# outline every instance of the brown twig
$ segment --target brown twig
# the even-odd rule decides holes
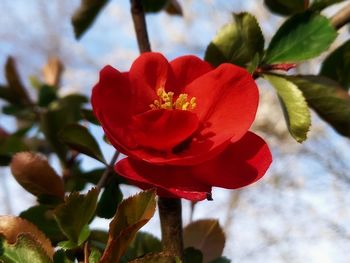
[[[169,198],[159,197],[158,202],[159,213],[161,226],[162,238],[162,242],[163,250],[177,256],[182,260],[183,258],[183,247],[182,224],[182,213],[181,200],[176,198]]]
[[[101,177],[96,186],[96,188],[99,192],[101,190],[104,185],[105,185],[108,178],[113,172],[113,166],[117,160],[119,156],[120,153],[117,151],[116,151],[113,156],[108,166],[104,172],[103,173]]]
[[[350,22],[350,4],[348,4],[334,15],[330,20],[331,20],[331,24],[337,29],[339,29],[345,25]]]
[[[140,53],[149,52],[151,51],[151,49],[147,31],[146,21],[144,12],[141,0],[131,0],[131,12],[135,30],[139,49]]]

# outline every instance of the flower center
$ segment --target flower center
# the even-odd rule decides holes
[[[193,110],[196,106],[196,99],[197,98],[193,97],[190,99],[188,98],[188,94],[183,93],[179,95],[175,102],[173,97],[174,93],[172,92],[166,92],[163,88],[159,88],[157,91],[157,95],[159,98],[149,105],[151,109],[167,109],[172,110],[170,109],[187,110]]]

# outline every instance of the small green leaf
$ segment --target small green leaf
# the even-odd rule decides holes
[[[122,258],[121,262],[124,263],[128,262],[133,259],[143,256],[149,253],[161,252],[162,250],[162,246],[160,240],[152,235],[148,233],[144,232],[138,232],[134,240],[130,245],[128,248],[127,252],[125,254]]]
[[[323,62],[321,70],[320,75],[328,77],[336,81],[343,86],[346,90],[350,90],[350,40],[348,40],[329,55]]]
[[[70,260],[67,256],[64,250],[62,249],[61,249],[57,251],[56,252],[54,255],[53,259],[54,263],[72,263],[74,262]]]
[[[15,243],[10,245],[1,234],[0,237],[0,262],[13,263],[52,263],[52,261],[43,248],[30,234],[19,234]]]
[[[105,164],[107,164],[103,156],[98,144],[87,128],[78,124],[71,124],[64,127],[59,134],[60,139],[66,144],[75,150],[76,150],[100,161]]]
[[[123,199],[123,195],[119,187],[119,185],[116,179],[113,178],[117,176],[114,176],[110,182],[109,181],[103,192],[97,206],[96,212],[97,216],[108,219],[113,217],[116,211],[119,204],[122,200]]]
[[[327,122],[339,133],[350,138],[350,95],[334,81],[320,76],[303,75],[299,76],[291,76],[286,78],[295,84],[301,90],[309,105],[316,111],[319,116]]]
[[[203,261],[203,255],[201,251],[192,247],[189,247],[184,250],[184,263],[202,263]]]
[[[312,2],[311,9],[313,10],[317,10],[319,11],[331,5],[339,3],[345,1],[343,0],[313,0]]]
[[[156,195],[155,190],[147,190],[149,191],[144,191],[123,201],[119,206],[115,216],[110,224],[109,235],[109,240],[105,251],[100,261],[101,263],[118,262],[135,236],[138,230],[152,218],[154,214],[156,206]]]
[[[265,5],[269,8],[269,10],[275,13],[282,15],[290,15],[304,11],[307,8],[309,0],[294,0],[290,1],[280,0],[264,0]]]
[[[74,13],[72,17],[72,23],[74,30],[75,36],[78,40],[93,23],[96,18],[105,5],[107,4],[109,0],[81,0],[81,2],[80,6]]]
[[[20,217],[25,219],[31,222],[37,226],[51,241],[56,242],[62,241],[64,238],[64,236],[59,228],[57,223],[54,218],[53,212],[53,208],[47,205],[38,205],[32,207],[27,210],[22,212],[20,215]]]
[[[47,85],[42,85],[39,90],[38,95],[38,105],[42,107],[46,107],[52,102],[57,99],[57,90],[55,87]]]
[[[307,137],[307,133],[311,125],[311,119],[309,109],[303,94],[296,85],[289,81],[285,78],[281,76],[271,75],[263,75],[272,85],[276,90],[280,100],[283,110],[289,131],[295,140],[299,142],[303,142]]]
[[[88,263],[98,263],[101,256],[101,255],[100,251],[94,248],[92,248],[88,259]]]
[[[136,259],[129,262],[130,263],[181,263],[181,261],[176,256],[163,252],[159,253],[154,253],[148,254],[141,258]]]
[[[225,257],[219,257],[219,258],[212,260],[214,261],[208,262],[211,263],[229,263],[232,261]]]
[[[328,49],[330,45],[335,39],[337,35],[336,31],[330,23],[329,19],[317,13],[306,12],[294,15],[290,18],[281,26],[273,37],[267,50],[264,61],[266,64],[283,63],[289,63],[298,62],[316,57]]]
[[[205,60],[211,63],[212,65],[217,66],[223,63],[227,62],[242,66],[246,66],[258,54],[262,55],[264,44],[264,38],[258,23],[255,17],[248,13],[241,13],[239,14],[233,14],[235,21],[222,27],[207,48],[205,55]]]
[[[224,233],[219,224],[217,220],[210,219],[201,220],[195,221],[186,226],[183,233],[184,243],[185,248],[189,247],[193,247],[200,250],[203,254],[203,261],[208,262],[222,255],[223,250],[225,245],[225,237]]]
[[[96,209],[98,193],[97,189],[91,189],[86,195],[82,195],[76,192],[70,194],[66,199],[64,203],[57,207],[54,211],[55,218],[57,222],[63,233],[67,236],[69,240],[75,244],[80,245],[87,238],[86,233],[86,229],[88,224],[94,215]]]
[[[95,124],[96,125],[100,125],[99,121],[98,120],[95,116],[92,110],[86,109],[82,109],[81,111],[83,118],[91,123]]]
[[[15,153],[29,150],[28,146],[24,143],[23,139],[19,137],[14,135],[10,135],[2,140],[0,143],[0,166],[7,166],[10,164],[12,157]]]

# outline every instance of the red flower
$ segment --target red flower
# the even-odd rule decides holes
[[[121,72],[107,65],[101,72],[99,81],[93,89],[92,98],[93,109],[111,143],[121,152],[129,156],[116,164],[115,169],[121,175],[142,188],[157,187],[158,195],[185,198],[191,200],[203,200],[210,194],[212,185],[232,189],[237,188],[253,183],[262,177],[272,161],[268,146],[260,137],[248,131],[255,117],[258,103],[258,92],[255,82],[245,69],[229,64],[223,64],[214,69],[211,65],[194,56],[182,56],[169,63],[160,53],[143,53],[133,64],[129,72]]]

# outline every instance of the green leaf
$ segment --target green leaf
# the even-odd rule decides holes
[[[293,77],[294,76],[287,77],[287,79],[295,84],[302,92],[308,103],[317,113],[321,118],[327,122],[339,133],[350,138],[350,97],[348,93],[335,82],[327,78],[319,76],[302,75]]]
[[[0,143],[0,166],[8,166],[11,161],[12,157],[15,153],[29,150],[28,146],[23,142],[23,139],[15,135],[10,135],[2,140]]]
[[[82,241],[83,243],[87,237],[86,234],[86,229],[88,224],[94,215],[96,208],[98,195],[98,191],[95,189],[91,189],[86,195],[82,195],[76,192],[70,194],[63,204],[57,207],[54,211],[54,215],[57,222],[62,231],[68,238],[72,242],[77,245],[81,245]]]
[[[189,247],[184,250],[184,263],[202,263],[203,261],[203,255],[201,251],[192,247]]]
[[[71,124],[64,127],[59,134],[60,139],[66,144],[73,149],[85,154],[105,164],[107,164],[103,156],[98,144],[87,128],[78,124]]]
[[[88,263],[98,263],[101,256],[101,255],[100,251],[94,248],[92,248],[88,259]]]
[[[135,236],[137,231],[153,217],[156,206],[156,195],[155,190],[147,190],[149,191],[144,191],[123,201],[119,206],[116,214],[110,224],[109,235],[109,240],[105,251],[101,259],[100,263],[118,262]]]
[[[144,232],[138,232],[134,240],[130,245],[128,248],[127,252],[125,254],[122,258],[121,262],[124,263],[128,262],[133,259],[143,256],[149,253],[161,252],[162,250],[162,246],[160,240],[152,235],[148,233]]]
[[[107,4],[109,0],[81,0],[81,2],[80,6],[74,13],[71,20],[74,30],[75,36],[78,40],[93,23],[96,18],[105,5]]]
[[[225,257],[220,257],[208,263],[229,263],[232,261]]]
[[[64,250],[62,249],[59,250],[55,252],[57,253],[55,253],[53,258],[54,262],[55,263],[72,263],[74,262],[70,260],[67,256]]]
[[[349,40],[339,47],[328,56],[324,61],[321,68],[320,75],[328,77],[336,81],[340,84],[348,91],[350,88],[350,40]]]
[[[269,8],[270,11],[281,15],[290,15],[304,11],[307,8],[309,0],[294,0],[290,1],[280,0],[264,0],[265,5]]]
[[[27,234],[19,234],[15,243],[10,245],[5,239],[5,238],[0,235],[0,262],[2,261],[8,263],[52,263],[52,261],[40,244],[40,243],[35,240],[31,235]]]
[[[95,124],[96,125],[100,125],[99,121],[98,120],[95,116],[92,110],[86,109],[82,109],[81,111],[83,118],[91,123]]]
[[[220,29],[218,33],[207,48],[205,55],[205,60],[216,66],[227,62],[242,66],[246,66],[249,62],[253,60],[256,54],[262,54],[264,46],[264,38],[258,23],[255,17],[248,13],[241,13],[239,14],[233,14],[234,18],[234,22],[226,25]]]
[[[307,137],[307,133],[311,125],[311,119],[309,109],[303,94],[296,85],[289,81],[285,78],[281,76],[271,75],[263,75],[269,81],[276,90],[280,100],[289,131],[292,136],[295,140],[299,142],[303,142]]]
[[[193,247],[200,250],[203,254],[203,261],[207,262],[221,256],[225,245],[225,237],[224,233],[219,224],[218,220],[209,219],[205,219],[192,222],[184,228],[183,236],[184,240],[184,248]]]
[[[160,11],[165,8],[168,4],[169,1],[167,0],[156,0],[158,1],[150,0],[141,0],[143,8],[146,13],[155,13]]]
[[[89,240],[93,246],[97,248],[101,251],[103,251],[105,250],[108,239],[108,232],[101,230],[92,230],[89,237]]]
[[[53,212],[53,208],[51,206],[45,205],[39,205],[31,207],[27,210],[22,212],[20,215],[20,217],[25,219],[31,222],[37,226],[51,241],[56,242],[62,241],[64,238],[64,236],[59,228],[57,223],[54,218]]]
[[[159,253],[154,253],[148,254],[141,258],[136,259],[129,262],[130,263],[181,263],[181,261],[176,256],[163,252]]]
[[[108,219],[112,218],[114,215],[120,202],[122,201],[123,197],[123,195],[119,187],[119,185],[116,179],[113,179],[117,176],[114,176],[110,182],[109,181],[103,192],[97,206],[96,212],[97,216]]]
[[[312,11],[313,10],[319,11],[331,5],[339,3],[345,1],[343,0],[313,0],[311,7]]]
[[[266,64],[281,63],[289,63],[298,62],[316,57],[329,48],[330,44],[335,40],[337,33],[330,23],[329,19],[316,13],[305,12],[300,14],[295,15],[290,18],[281,26],[273,37],[267,50],[264,61]]]
[[[57,90],[55,87],[47,85],[42,85],[39,90],[38,95],[38,105],[42,107],[46,107],[52,102],[57,99]]]

